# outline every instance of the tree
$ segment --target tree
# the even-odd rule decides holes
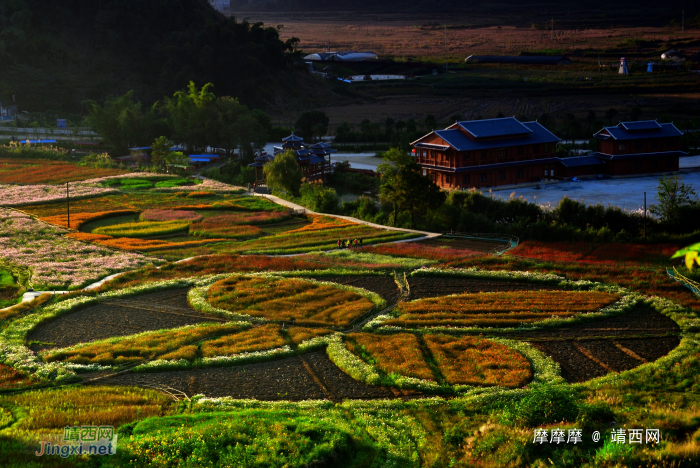
[[[216,119],[215,115],[216,97],[210,90],[214,86],[210,83],[205,84],[201,89],[197,89],[195,83],[191,81],[188,86],[187,90],[176,92],[173,97],[165,100],[165,107],[170,115],[176,141],[183,143],[187,146],[188,150],[203,150],[213,135],[217,133],[212,124]]]
[[[298,167],[295,151],[287,151],[277,155],[274,160],[266,164],[263,169],[267,185],[273,189],[283,191],[293,196],[298,196],[302,181],[302,174]]]
[[[608,120],[610,125],[612,125],[612,119],[618,115],[618,111],[612,107],[605,112],[605,116]]]
[[[295,124],[295,128],[298,129],[305,139],[306,138],[312,139],[316,136],[323,136],[328,132],[329,118],[325,112],[316,110],[304,112],[300,115]]]
[[[121,97],[108,96],[102,106],[94,101],[86,101],[90,115],[86,119],[88,124],[93,127],[105,142],[115,147],[115,153],[122,154],[127,152],[129,147],[147,145],[159,134],[155,133],[164,127],[164,123],[159,121],[155,115],[155,105],[144,111],[140,102],[134,103],[132,99],[133,91],[129,91]]]
[[[380,200],[392,204],[394,213],[393,220],[395,227],[399,210],[409,211],[411,216],[411,225],[415,224],[416,217],[422,215],[430,209],[439,207],[444,203],[445,195],[430,179],[421,174],[421,169],[411,156],[398,148],[394,148],[385,153],[383,159],[388,162],[379,165],[378,172],[382,175],[379,193]]]
[[[650,211],[661,218],[664,222],[671,225],[675,225],[680,223],[680,212],[682,208],[693,204],[697,196],[691,185],[687,186],[675,175],[665,176],[659,179],[659,184],[657,188],[657,197],[659,201],[659,205],[651,205]]]
[[[168,158],[170,152],[171,152],[170,148],[173,146],[173,142],[164,136],[160,136],[152,143],[151,148],[151,164],[157,167],[164,163]]]

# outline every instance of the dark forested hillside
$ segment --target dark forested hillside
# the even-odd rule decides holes
[[[13,94],[22,110],[39,111],[54,109],[78,111],[85,99],[101,100],[109,94],[119,95],[133,89],[136,99],[152,102],[183,87],[192,79],[199,85],[214,82],[216,94],[236,96],[246,103],[254,103],[259,97],[262,88],[285,63],[284,53],[286,45],[280,40],[276,29],[225,18],[211,8],[206,0],[13,0],[0,0],[0,102],[11,102]]]

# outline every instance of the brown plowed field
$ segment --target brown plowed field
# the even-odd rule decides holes
[[[410,289],[410,300],[449,295],[453,294],[487,292],[514,291],[537,290],[552,290],[559,289],[555,286],[543,284],[521,282],[500,280],[485,280],[469,278],[443,276],[445,277],[427,277],[418,276],[408,278]]]
[[[652,362],[662,357],[679,345],[680,339],[677,335],[681,329],[673,320],[648,307],[642,307],[632,312],[606,319],[568,327],[509,336],[528,342],[560,364],[563,377],[570,382],[581,382],[613,372],[619,372],[635,368],[647,362]]]
[[[389,303],[394,302],[400,297],[400,292],[396,283],[392,277],[388,276],[371,275],[361,276],[348,275],[350,276],[333,275],[335,276],[326,276],[310,277],[312,279],[329,282],[361,288],[375,293],[379,295]]]
[[[178,288],[149,293],[122,299],[112,299],[82,308],[40,325],[28,335],[28,341],[38,341],[42,343],[51,343],[55,345],[32,345],[33,350],[70,346],[81,343],[113,337],[130,335],[142,332],[178,327],[210,321],[221,321],[219,317],[210,317],[192,309],[187,302],[187,288]]]
[[[190,396],[201,393],[209,397],[228,397],[244,399],[300,401],[310,399],[363,399],[396,398],[388,388],[369,386],[353,379],[343,372],[329,360],[324,350],[303,355],[303,358],[325,389],[320,386],[304,364],[299,355],[273,361],[229,367],[146,373],[129,373],[95,381],[96,385],[115,385],[136,386],[148,388],[161,387],[168,387],[179,390]]]

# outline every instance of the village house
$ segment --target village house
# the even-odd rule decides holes
[[[660,123],[653,121],[621,122],[617,126],[605,127],[594,135],[598,142],[598,151],[589,155],[599,159],[605,163],[605,174],[616,177],[679,171],[679,156],[688,154],[680,150],[682,133],[671,123]]]
[[[310,182],[312,181],[321,180],[325,182],[327,173],[330,173],[331,163],[331,155],[337,151],[328,144],[323,142],[312,144],[305,143],[302,138],[293,133],[289,136],[284,138],[281,146],[275,146],[273,155],[264,152],[256,157],[254,162],[248,166],[255,168],[255,178],[256,184],[262,184],[265,182],[263,168],[266,164],[275,159],[275,156],[287,151],[293,151],[296,157],[297,164],[302,173],[303,179]]]
[[[502,186],[536,182],[555,178],[555,167],[557,166],[556,145],[561,140],[536,121],[522,123],[513,117],[457,122],[443,130],[436,130],[413,142],[415,161],[423,168],[423,174],[429,177],[440,187],[446,189],[461,189]]]

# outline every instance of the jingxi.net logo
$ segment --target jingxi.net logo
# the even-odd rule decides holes
[[[114,426],[68,426],[64,428],[63,436],[58,435],[49,439],[53,440],[44,440],[39,442],[40,446],[34,455],[41,456],[59,456],[65,458],[76,455],[115,455],[117,446],[117,434],[114,430]]]

